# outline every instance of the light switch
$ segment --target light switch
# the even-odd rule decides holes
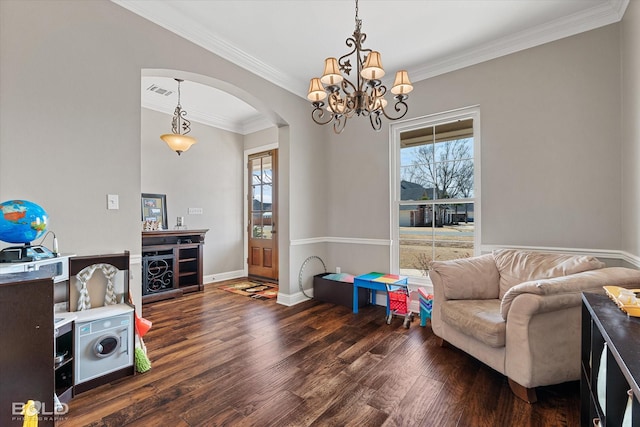
[[[119,196],[116,194],[108,194],[107,197],[107,208],[110,210],[115,210],[119,209]]]

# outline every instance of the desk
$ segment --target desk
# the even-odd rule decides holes
[[[363,288],[371,290],[371,305],[376,303],[376,291],[382,291],[386,292],[386,284],[408,284],[408,277],[374,272],[366,274],[354,277],[353,291],[354,293],[353,302],[354,300],[353,309],[353,313],[358,313],[358,289]],[[389,313],[389,307],[388,303],[386,308],[388,316]]]

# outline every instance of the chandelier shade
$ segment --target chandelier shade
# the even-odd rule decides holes
[[[401,70],[396,73],[395,79],[392,87],[391,92],[396,95],[405,95],[412,91],[413,87],[409,79],[408,72],[405,70]]]
[[[329,85],[335,85],[341,83],[343,79],[342,75],[340,74],[340,70],[338,64],[337,59],[333,57],[325,59],[325,66],[323,75],[320,79],[322,83]]]
[[[324,100],[327,96],[326,92],[325,92],[321,82],[321,79],[317,78],[311,78],[310,85],[307,97],[310,101],[314,102],[318,102]]]
[[[320,78],[311,78],[307,97],[314,107],[311,114],[313,121],[319,125],[332,124],[334,132],[338,134],[344,130],[347,120],[355,115],[369,117],[372,128],[378,132],[382,127],[382,117],[392,120],[399,120],[408,113],[407,97],[413,89],[407,70],[402,70],[397,72],[390,92],[394,95],[393,116],[386,111],[388,101],[385,97],[388,88],[380,81],[385,75],[380,52],[366,49],[362,45],[367,36],[361,31],[362,21],[358,16],[358,0],[355,0],[355,29],[352,37],[348,37],[345,42],[350,52],[338,58],[332,57],[325,58],[324,72]],[[346,78],[355,67],[355,83]],[[355,59],[352,64],[353,55]]]
[[[371,51],[368,55],[363,68],[360,74],[364,78],[368,80],[380,80],[385,74],[381,61],[380,53],[376,51]]]
[[[190,121],[186,119],[187,112],[182,109],[180,102],[180,85],[183,80],[182,79],[174,78],[178,83],[178,102],[174,111],[174,115],[172,121],[172,133],[160,135],[160,138],[174,151],[179,155],[188,150],[191,146],[197,142],[196,138],[187,135],[190,131]]]

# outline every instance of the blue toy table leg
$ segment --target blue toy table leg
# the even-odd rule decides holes
[[[358,285],[355,283],[354,282],[353,289],[353,313],[358,313],[358,294],[359,296],[358,289]]]
[[[420,326],[426,326],[427,317],[427,313],[425,309],[424,309],[421,304],[420,311]]]
[[[419,291],[420,318],[420,326],[426,326],[427,319],[431,317],[432,306],[433,300],[433,296],[421,288]]]

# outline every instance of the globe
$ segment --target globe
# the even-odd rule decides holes
[[[0,240],[11,243],[21,243],[28,244],[44,235],[46,231],[48,216],[45,210],[40,206],[35,203],[24,200],[11,200],[0,203]]]

